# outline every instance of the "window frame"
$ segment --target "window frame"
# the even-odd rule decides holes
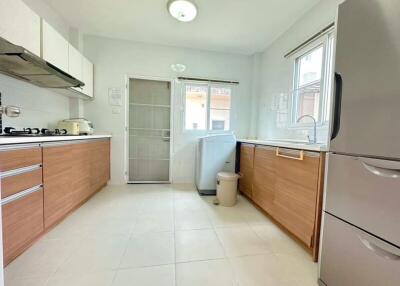
[[[297,93],[301,89],[311,86],[320,81],[320,100],[318,108],[318,112],[319,116],[316,120],[319,127],[326,126],[329,124],[330,104],[330,98],[332,95],[333,67],[335,35],[333,31],[330,31],[302,49],[293,55],[293,72],[292,89],[289,110],[290,121],[289,128],[296,129],[313,126],[313,122],[297,122],[298,116],[298,103],[299,97]],[[299,86],[300,60],[320,47],[323,47],[323,55],[321,71],[321,80],[311,82],[304,85],[300,88]]]
[[[216,134],[231,133],[233,129],[232,118],[233,101],[234,95],[234,90],[233,85],[228,83],[226,84],[214,83],[208,82],[208,83],[192,81],[184,81],[182,91],[183,103],[183,129],[184,133],[201,133]],[[187,100],[186,93],[186,88],[188,85],[197,86],[207,86],[206,111],[206,129],[186,129],[186,101]],[[211,121],[210,123],[211,117],[211,88],[229,88],[231,92],[230,95],[229,122],[229,130],[211,130]]]

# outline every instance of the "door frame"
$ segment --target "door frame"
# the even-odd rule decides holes
[[[165,77],[152,76],[146,75],[141,75],[129,74],[125,76],[126,85],[125,83],[125,117],[124,140],[124,176],[126,184],[148,184],[152,183],[157,184],[168,184],[172,183],[173,173],[172,175],[173,157],[174,131],[174,99],[174,79]],[[129,144],[130,140],[129,135],[129,111],[130,107],[129,100],[130,83],[130,79],[137,79],[159,81],[168,82],[170,85],[170,137],[169,172],[169,177],[168,181],[129,181]]]

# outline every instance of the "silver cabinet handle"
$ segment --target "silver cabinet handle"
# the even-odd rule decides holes
[[[360,230],[356,230],[359,239],[365,247],[375,254],[383,258],[391,260],[400,260],[400,249],[396,247],[384,242],[379,239],[365,233]]]
[[[31,194],[42,190],[43,189],[42,185],[38,185],[38,186],[33,187],[15,194],[5,198],[1,200],[1,205],[5,205],[10,203],[27,196]]]
[[[359,158],[359,159],[366,170],[367,170],[371,173],[377,176],[388,178],[393,178],[395,179],[400,178],[400,162],[392,161],[387,161],[375,159],[365,158]]]
[[[276,155],[277,157],[281,157],[283,158],[295,160],[302,161],[304,160],[304,151],[302,150],[301,149],[298,153],[300,154],[297,156],[293,156],[287,155],[280,153],[280,149],[281,150],[278,146],[276,149]]]
[[[14,169],[9,171],[1,172],[0,174],[0,178],[4,178],[12,176],[14,176],[30,172],[40,169],[43,166],[40,164],[36,164],[36,165]]]

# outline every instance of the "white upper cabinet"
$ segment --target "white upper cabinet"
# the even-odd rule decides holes
[[[67,40],[61,35],[49,24],[44,20],[42,20],[42,58],[63,71],[68,73],[69,69],[69,44]]]
[[[36,14],[20,0],[0,0],[0,36],[12,43],[23,47],[34,54],[40,57],[40,17]]]
[[[82,75],[83,71],[83,57],[81,53],[75,48],[70,44],[69,45],[68,54],[69,64],[69,68],[68,70],[69,74],[77,79],[82,81],[83,79]]]
[[[83,88],[83,93],[88,96],[91,97],[93,97],[94,92],[93,94],[94,84],[93,86],[94,78],[94,67],[92,63],[87,59],[84,56],[83,59],[83,81],[85,84],[85,86]]]

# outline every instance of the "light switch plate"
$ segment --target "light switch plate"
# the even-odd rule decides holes
[[[112,110],[112,114],[120,114],[121,112],[121,108],[115,107],[113,107]]]

